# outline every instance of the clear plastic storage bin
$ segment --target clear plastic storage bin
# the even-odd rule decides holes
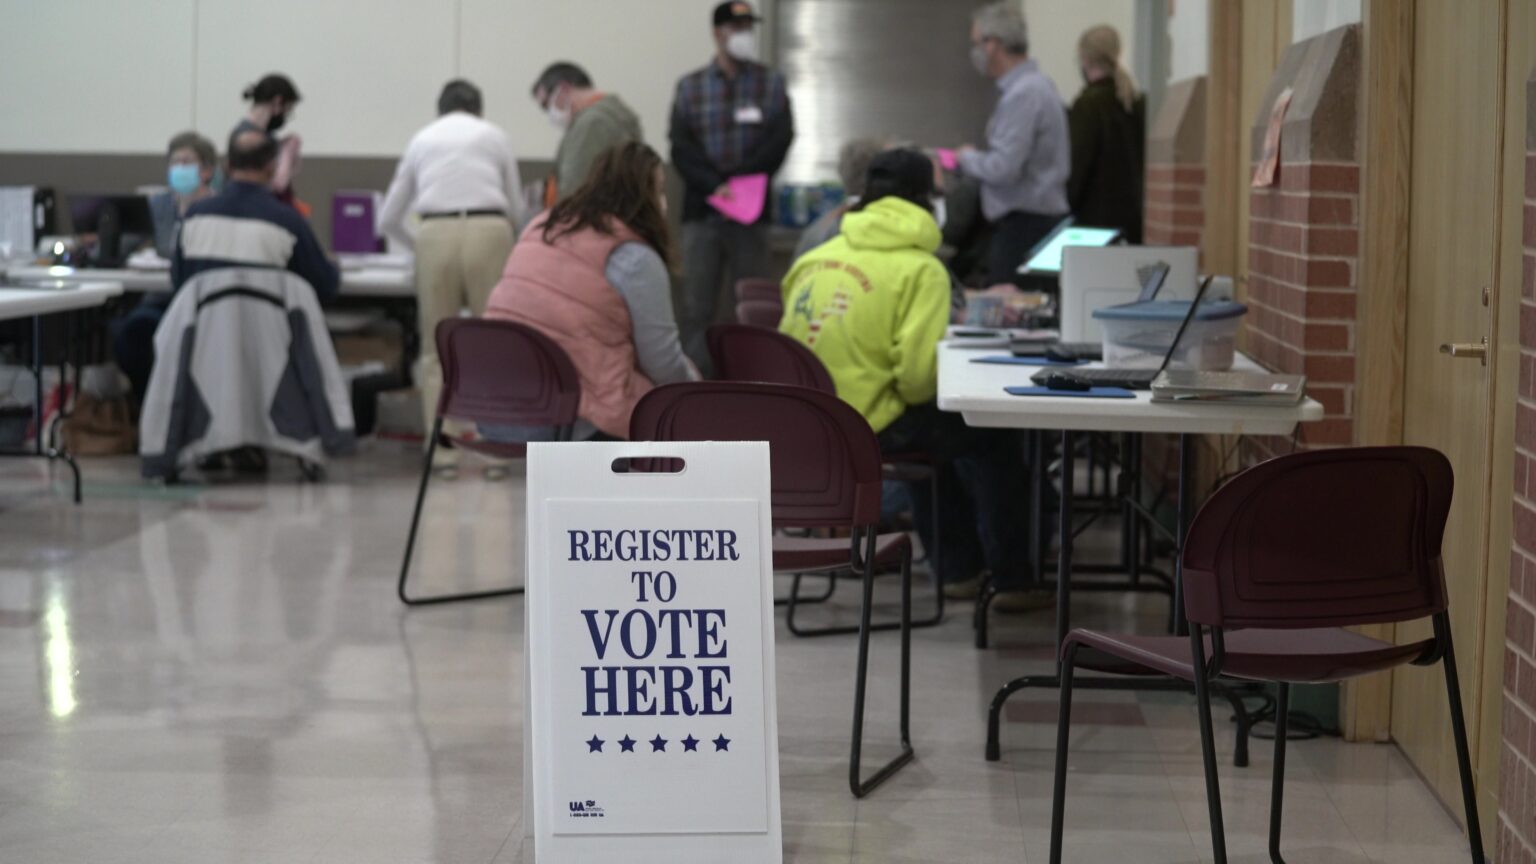
[[[1189,310],[1189,299],[1128,304],[1103,308],[1092,312],[1102,329],[1104,361],[1107,366],[1122,368],[1159,368]],[[1168,368],[1210,371],[1226,371],[1233,365],[1238,327],[1247,310],[1245,305],[1230,301],[1202,303],[1172,358]]]

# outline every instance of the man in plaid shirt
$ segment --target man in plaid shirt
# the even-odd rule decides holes
[[[722,278],[733,285],[738,279],[765,275],[768,263],[767,205],[756,224],[746,226],[724,218],[707,203],[708,196],[728,193],[728,180],[734,176],[776,173],[783,163],[794,136],[792,113],[782,75],[758,63],[755,27],[760,20],[749,3],[738,0],[717,5],[712,16],[717,55],[706,67],[679,79],[670,120],[671,159],[685,181],[683,220],[683,284],[679,314],[684,350],[702,370],[709,367],[704,331],[716,318]]]

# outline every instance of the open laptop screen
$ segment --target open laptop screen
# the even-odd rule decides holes
[[[1036,245],[1019,269],[1020,274],[1044,274],[1059,273],[1061,269],[1063,249],[1069,246],[1085,246],[1100,247],[1110,245],[1120,234],[1119,229],[1082,226],[1073,225],[1069,216],[1046,237]]]

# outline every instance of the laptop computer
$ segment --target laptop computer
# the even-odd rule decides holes
[[[1052,375],[1063,375],[1093,386],[1116,387],[1134,390],[1149,390],[1153,382],[1168,366],[1199,307],[1214,277],[1208,275],[1202,282],[1159,367],[1155,369],[1096,368],[1092,369],[1046,369],[1032,377],[1033,382],[1044,386],[1046,378]]]
[[[1103,359],[1103,341],[1088,342],[1044,341],[1015,340],[1010,347],[1014,356],[1045,356],[1057,361],[1095,361]],[[1148,302],[1155,300],[1164,285],[1171,270],[1170,265],[1162,260],[1138,269],[1141,286],[1136,302]]]
[[[1247,404],[1296,405],[1305,397],[1306,376],[1242,371],[1217,371],[1171,370],[1162,373],[1152,384],[1153,401],[1216,401]]]

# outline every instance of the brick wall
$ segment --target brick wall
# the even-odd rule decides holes
[[[1255,359],[1278,372],[1307,375],[1309,395],[1325,405],[1325,420],[1302,426],[1298,444],[1310,447],[1349,445],[1353,439],[1352,403],[1355,375],[1355,326],[1359,236],[1358,207],[1360,172],[1358,164],[1313,162],[1281,165],[1275,186],[1252,190],[1249,247],[1247,350]],[[1288,441],[1277,452],[1289,452]]]
[[[1200,246],[1204,221],[1206,106],[1206,77],[1198,76],[1169,84],[1157,114],[1150,121],[1147,134],[1147,162],[1145,176],[1143,243],[1148,245]]]
[[[1199,246],[1203,237],[1205,169],[1203,164],[1149,163],[1146,168],[1143,239],[1144,245]]]
[[[1498,849],[1499,864],[1529,864],[1536,859],[1536,132],[1528,136],[1525,176],[1523,231],[1523,286],[1520,317],[1521,368],[1516,425],[1516,451],[1514,461],[1514,548],[1510,568],[1510,593],[1507,610],[1503,692],[1504,706]],[[1532,85],[1527,103],[1536,118],[1536,84]]]

